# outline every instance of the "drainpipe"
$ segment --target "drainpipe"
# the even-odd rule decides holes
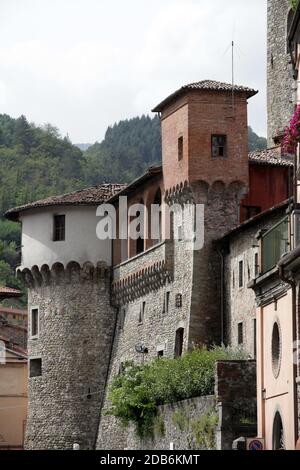
[[[296,296],[296,282],[292,280],[287,279],[286,275],[285,275],[283,266],[279,266],[279,276],[283,281],[291,286],[292,290],[292,331],[293,345],[296,344],[297,338],[297,305],[296,301],[297,297]],[[294,423],[296,444],[299,436],[298,433],[299,432],[298,427],[298,408],[297,389],[297,385],[296,381],[297,375],[297,363],[293,365],[293,376],[294,398],[294,402],[295,418]]]
[[[224,283],[225,279],[225,268],[224,255],[224,251],[221,247],[221,249],[217,249],[221,260],[221,285],[220,289],[221,303],[220,307],[221,313],[221,344],[225,344],[225,295],[224,297],[225,287]]]

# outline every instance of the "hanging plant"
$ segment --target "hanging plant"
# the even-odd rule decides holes
[[[294,114],[290,122],[290,123],[289,127],[286,127],[284,135],[282,142],[282,148],[284,152],[289,154],[293,154],[296,152],[297,146],[300,141],[300,105],[298,105]]]

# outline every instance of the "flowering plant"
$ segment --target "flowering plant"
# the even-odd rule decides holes
[[[284,135],[282,142],[282,148],[285,152],[290,154],[294,154],[296,151],[297,146],[300,141],[300,105],[298,105],[294,114],[290,122],[290,123],[289,127],[286,127]]]

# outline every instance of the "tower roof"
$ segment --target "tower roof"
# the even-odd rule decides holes
[[[111,197],[125,188],[126,184],[102,184],[100,185],[91,187],[70,193],[57,196],[51,196],[45,199],[40,200],[8,210],[5,214],[5,217],[11,220],[18,220],[19,214],[31,209],[40,208],[60,206],[97,205],[106,202]]]
[[[205,80],[196,82],[185,85],[170,95],[166,98],[151,111],[154,112],[158,112],[162,111],[164,107],[171,103],[171,102],[185,93],[185,92],[194,90],[199,91],[205,91],[228,92],[232,92],[232,90],[236,93],[243,93],[249,98],[257,94],[258,91],[247,87],[236,85],[232,86],[232,84],[210,80]]]

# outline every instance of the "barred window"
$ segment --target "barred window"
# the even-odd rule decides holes
[[[212,157],[215,158],[226,158],[227,156],[227,136],[225,135],[212,135]]]
[[[65,239],[65,215],[54,215],[53,224],[54,222],[53,233],[53,241],[64,241]]]

